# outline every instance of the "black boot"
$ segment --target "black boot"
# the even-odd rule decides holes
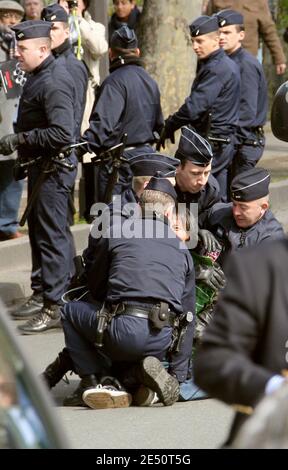
[[[44,380],[48,386],[49,389],[53,388],[63,377],[68,371],[74,371],[74,367],[73,362],[66,347],[58,355],[56,359],[49,365],[41,375]]]
[[[43,307],[43,297],[42,293],[38,293],[34,292],[32,296],[28,298],[26,302],[15,310],[11,312],[11,317],[14,319],[23,319],[23,320],[32,316],[40,312]]]
[[[40,312],[21,326],[18,326],[18,330],[23,334],[31,334],[40,333],[48,330],[54,328],[62,328],[61,324],[60,305],[56,304],[44,304],[44,305]]]
[[[93,374],[89,375],[87,375],[82,377],[80,382],[78,386],[72,394],[65,397],[63,402],[63,406],[86,406],[86,405],[82,399],[82,396],[85,390],[92,388],[94,388],[98,385],[98,381],[96,376]]]

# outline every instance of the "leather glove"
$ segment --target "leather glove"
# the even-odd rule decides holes
[[[219,265],[215,263],[213,266],[209,267],[198,265],[195,270],[196,278],[197,282],[199,280],[203,282],[209,287],[216,291],[225,287],[226,281],[225,275],[223,271]]]
[[[209,230],[201,229],[199,230],[198,231],[198,236],[199,240],[203,245],[207,252],[221,251],[222,247],[218,240],[215,237]]]
[[[156,150],[159,152],[162,146],[164,150],[165,148],[165,140],[170,139],[171,143],[174,144],[175,144],[175,140],[174,131],[171,124],[169,122],[171,116],[169,116],[165,121],[164,127],[162,129],[160,134],[160,138],[156,146]]]
[[[24,135],[21,133],[17,134],[9,134],[5,136],[0,139],[0,154],[5,155],[9,155],[13,153],[18,147],[20,145],[25,143]]]

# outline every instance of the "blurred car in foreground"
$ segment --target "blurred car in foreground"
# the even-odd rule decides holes
[[[36,376],[26,359],[17,337],[9,323],[6,310],[2,302],[0,300],[0,449],[63,449],[69,447],[55,415],[51,399],[40,378]]]

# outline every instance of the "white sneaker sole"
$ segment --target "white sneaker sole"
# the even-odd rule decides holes
[[[110,392],[103,390],[93,390],[89,389],[91,390],[86,390],[83,394],[82,398],[86,405],[91,408],[94,409],[122,408],[129,407],[132,401],[132,398],[130,394],[126,392]]]

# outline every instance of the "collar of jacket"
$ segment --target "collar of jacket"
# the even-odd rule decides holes
[[[35,75],[46,68],[50,66],[50,65],[55,59],[53,55],[51,53],[40,65],[31,72],[33,76],[34,75]]]
[[[68,51],[72,51],[71,46],[71,44],[68,38],[61,44],[61,45],[54,49],[53,50],[52,52],[55,58],[59,57],[62,54]]]
[[[204,59],[202,59],[198,62],[203,63],[207,63],[209,61],[214,59],[215,58],[222,58],[220,57],[226,55],[226,54],[222,48],[220,48],[215,51],[212,52],[209,56]]]
[[[122,66],[129,65],[135,65],[144,67],[143,66],[143,61],[137,56],[119,56],[113,60],[110,66],[109,71],[110,73]]]
[[[120,21],[115,13],[111,16],[111,24],[113,28],[113,29],[117,30],[118,29],[122,26],[126,24],[132,29],[135,29],[138,19],[138,18],[140,15],[141,14],[139,9],[135,6],[132,10],[128,18],[128,21],[126,22],[122,22]]]

